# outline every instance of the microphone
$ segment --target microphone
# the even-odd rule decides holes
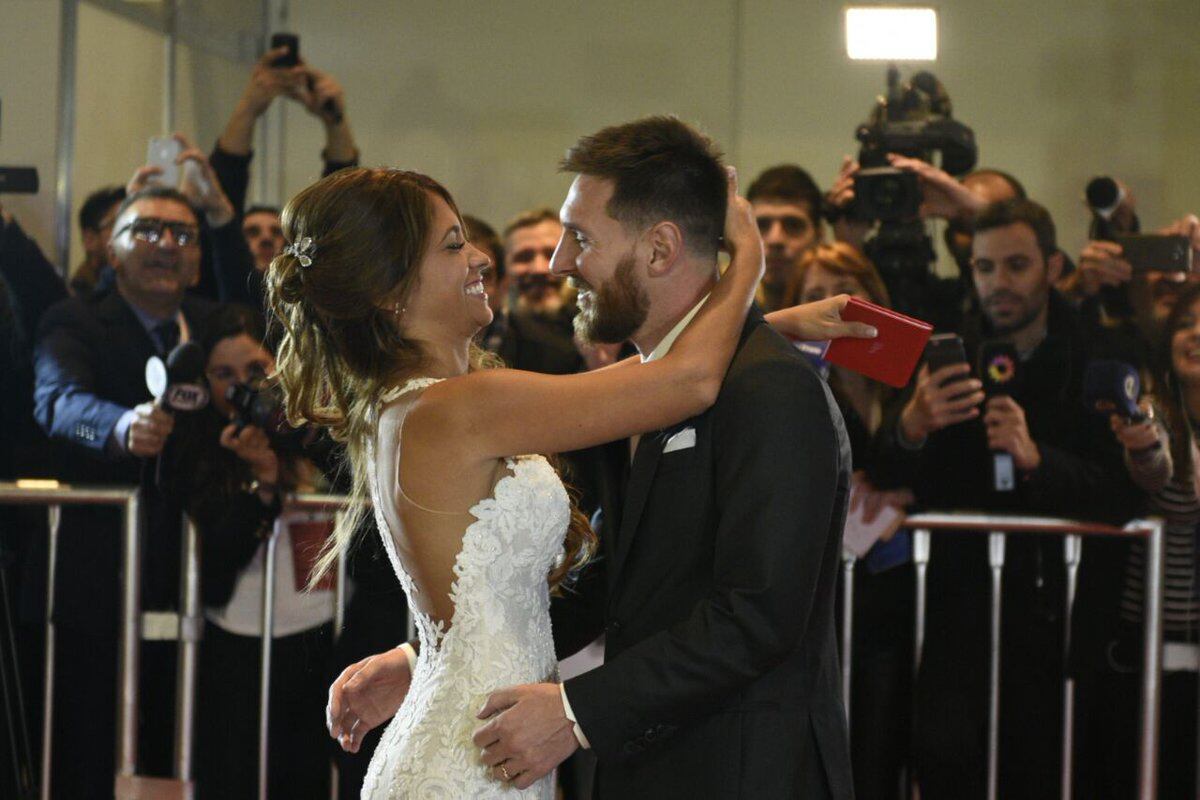
[[[1014,345],[1002,342],[988,342],[982,347],[980,357],[980,374],[985,394],[988,398],[1011,395],[1015,388],[1018,376],[1018,355]],[[1016,485],[1015,474],[1015,465],[1011,454],[1003,451],[993,451],[993,489],[998,492],[1014,491]]]
[[[1137,370],[1127,363],[1115,360],[1099,359],[1089,363],[1084,377],[1084,404],[1089,410],[1102,414],[1116,414],[1122,417],[1129,423],[1145,422],[1146,416],[1137,403],[1140,392],[1140,380]]]
[[[194,412],[206,407],[210,398],[208,390],[201,382],[205,364],[205,358],[202,348],[194,342],[189,341],[179,344],[169,353],[165,362],[156,355],[148,359],[145,370],[147,388],[155,398],[156,407],[172,412]],[[163,451],[155,459],[155,484],[161,486],[164,445]]]
[[[146,362],[145,375],[147,388],[155,398],[155,406],[170,411],[196,411],[206,407],[210,399],[208,390],[201,381],[205,364],[204,352],[196,342],[189,341],[177,345],[167,357],[165,362],[157,356],[153,356]]]

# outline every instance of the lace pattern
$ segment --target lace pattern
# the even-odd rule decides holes
[[[449,629],[417,610],[413,599],[419,591],[400,561],[380,499],[372,446],[368,462],[372,465],[370,485],[378,527],[391,564],[409,600],[422,646],[408,696],[385,732],[373,758],[361,793],[364,799],[428,798],[553,797],[553,776],[547,776],[523,792],[493,779],[480,761],[471,737],[479,722],[474,716],[492,691],[505,686],[558,679],[550,625],[547,574],[563,554],[563,541],[569,520],[569,500],[557,473],[540,455],[507,459],[509,473],[499,480],[491,496],[469,509],[475,520],[466,528],[455,566],[451,595],[455,608]],[[382,395],[380,405],[436,383],[437,379],[419,378]]]

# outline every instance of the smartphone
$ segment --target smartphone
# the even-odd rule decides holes
[[[931,337],[925,349],[924,360],[931,374],[942,368],[955,364],[966,363],[967,359],[962,338],[958,334],[950,333],[941,333]],[[953,379],[955,381],[964,379],[969,376],[965,375]]]
[[[146,161],[147,165],[160,167],[163,172],[150,178],[148,183],[177,188],[180,182],[180,167],[175,161],[182,152],[182,144],[172,137],[152,137],[149,142]]]
[[[1153,271],[1176,272],[1186,273],[1191,271],[1192,263],[1192,249],[1188,237],[1177,235],[1147,234],[1121,234],[1113,237],[1113,241],[1122,247],[1122,258],[1129,262],[1135,272]]]
[[[271,36],[269,49],[273,50],[282,47],[288,47],[288,52],[278,57],[270,63],[272,67],[293,67],[299,65],[299,38],[297,34],[281,33],[276,33]]]

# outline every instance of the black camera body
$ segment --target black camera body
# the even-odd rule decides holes
[[[226,390],[226,399],[233,407],[239,432],[246,426],[258,427],[266,433],[274,450],[283,453],[298,454],[313,444],[319,435],[319,429],[309,425],[294,428],[288,421],[281,387],[275,381],[259,380],[246,383],[235,383]]]
[[[918,176],[914,172],[888,167],[862,168],[854,177],[855,206],[854,211],[856,218],[886,222],[898,222],[912,219],[918,216],[922,197]]]

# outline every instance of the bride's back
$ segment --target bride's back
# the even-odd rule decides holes
[[[424,392],[423,388],[408,391],[380,407],[372,467],[385,520],[399,560],[415,588],[409,601],[423,614],[447,631],[451,626],[455,610],[453,592],[455,577],[454,568],[462,548],[464,532],[476,519],[470,511],[481,501],[492,496],[497,483],[510,472],[504,460],[499,459],[473,468],[450,463],[430,447],[411,444],[420,439],[421,431],[414,426],[404,427],[410,412]],[[454,444],[448,441],[443,452],[455,452]],[[401,451],[409,443],[407,453]]]

